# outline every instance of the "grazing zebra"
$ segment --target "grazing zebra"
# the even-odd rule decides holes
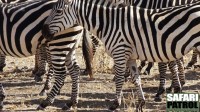
[[[175,7],[171,7],[162,9],[145,9],[137,7],[131,6],[118,7],[114,7],[107,5],[98,5],[89,0],[74,0],[70,1],[58,0],[58,3],[54,6],[52,11],[48,18],[47,18],[43,27],[43,35],[49,40],[53,38],[53,35],[74,25],[77,24],[82,26],[98,37],[103,43],[105,45],[106,51],[114,60],[114,68],[116,79],[115,81],[116,85],[116,98],[113,103],[113,105],[108,109],[115,110],[121,103],[122,86],[124,81],[124,77],[123,77],[127,67],[131,70],[132,79],[133,83],[137,83],[140,88],[141,92],[143,92],[141,88],[140,78],[136,64],[136,59],[145,60],[152,62],[166,62],[173,61],[182,57],[195,47],[199,52],[200,48],[199,44],[200,42],[200,34],[198,30],[200,27],[200,2]],[[138,109],[142,107],[144,100],[144,96],[139,96],[139,104]],[[66,108],[72,105],[67,103]]]
[[[75,56],[75,49],[80,40],[82,35],[83,29],[82,27],[76,25],[67,30],[66,30],[55,35],[56,38],[54,40],[48,41],[42,36],[41,28],[45,20],[48,16],[53,6],[57,0],[30,0],[32,1],[23,2],[12,4],[5,3],[0,4],[1,9],[0,12],[0,53],[1,55],[17,57],[25,57],[30,56],[36,54],[37,49],[44,44],[48,45],[47,56],[47,60],[49,64],[49,68],[48,73],[51,78],[54,74],[55,82],[52,88],[50,93],[48,94],[46,99],[41,103],[43,104],[47,101],[51,103],[54,101],[54,97],[59,93],[59,91],[64,83],[64,81],[66,74],[66,66],[72,79],[72,99],[77,97],[78,87],[77,81],[80,70],[77,62]],[[5,96],[3,91],[0,95],[1,104]],[[49,88],[48,81],[43,88]],[[2,89],[4,87],[1,85]]]

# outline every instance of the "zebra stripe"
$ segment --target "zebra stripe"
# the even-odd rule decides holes
[[[124,74],[126,69],[127,63],[131,69],[135,75],[133,81],[136,79],[139,79],[135,81],[140,85],[140,78],[135,65],[135,59],[146,60],[152,62],[164,62],[173,61],[180,58],[187,53],[195,46],[199,51],[199,37],[198,29],[199,17],[198,11],[200,10],[200,3],[190,4],[162,9],[144,9],[136,7],[130,6],[121,7],[117,7],[98,5],[93,4],[88,1],[90,0],[74,0],[70,2],[66,2],[59,0],[57,4],[53,9],[51,14],[46,21],[44,26],[49,29],[44,31],[50,31],[48,32],[42,32],[46,35],[52,35],[56,32],[59,32],[65,29],[70,27],[74,24],[77,23],[87,29],[91,32],[99,37],[104,44],[106,48],[107,52],[114,60],[114,67],[116,78],[116,99],[110,109],[114,110],[118,107],[121,102],[121,91],[124,79]],[[89,18],[86,14],[90,14]],[[90,8],[90,10],[86,9]]]
[[[51,61],[49,67],[48,74],[52,77],[53,73],[55,77],[55,82],[50,93],[47,97],[43,102],[49,101],[42,106],[44,107],[48,106],[51,103],[53,103],[55,97],[58,93],[64,82],[66,71],[66,66],[69,71],[71,75],[72,81],[72,99],[77,97],[78,88],[77,79],[78,81],[79,68],[75,56],[75,52],[74,50],[79,41],[82,34],[82,27],[79,26],[75,26],[56,35],[56,39],[49,42],[44,39],[41,32],[42,25],[52,9],[53,4],[55,4],[56,0],[36,0],[34,1],[30,1],[13,4],[0,4],[1,6],[0,19],[1,17],[0,23],[1,21],[0,28],[0,54],[5,55],[19,57],[26,57],[35,54],[37,49],[43,44],[47,43],[49,49],[48,56],[48,60],[46,61]],[[67,36],[69,38],[63,38]],[[72,100],[75,101],[77,100]]]

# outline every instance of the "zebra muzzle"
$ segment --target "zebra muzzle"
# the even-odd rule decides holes
[[[53,39],[53,34],[50,33],[50,30],[48,25],[46,24],[44,24],[42,30],[42,34],[44,37],[45,38],[49,41]]]

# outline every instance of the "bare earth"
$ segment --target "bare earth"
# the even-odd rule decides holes
[[[0,80],[3,84],[7,95],[4,104],[5,104],[4,111],[34,111],[42,100],[46,98],[45,96],[40,96],[38,95],[43,86],[44,81],[40,83],[35,83],[33,77],[31,75],[31,71],[34,66],[34,56],[26,58],[17,58],[7,57],[6,61],[7,65],[4,69],[5,73],[0,73]],[[80,87],[79,102],[77,112],[106,112],[110,102],[105,101],[106,99],[110,99],[114,98],[115,89],[115,85],[112,81],[113,76],[111,66],[112,66],[112,62],[109,57],[105,54],[102,48],[97,51],[98,54],[95,55],[95,61],[94,67],[96,81],[87,81],[88,76],[80,76]],[[166,99],[164,94],[162,102],[154,102],[154,98],[159,82],[158,77],[159,77],[157,65],[155,65],[153,70],[151,71],[151,75],[142,75],[142,86],[145,93],[146,103],[144,107],[145,112],[151,111],[156,112],[165,111],[166,105]],[[124,84],[123,91],[123,103],[118,110],[118,112],[134,112],[137,96],[134,92],[136,91],[133,84],[129,82]],[[66,77],[65,84],[61,90],[61,94],[56,97],[55,102],[52,106],[47,107],[45,111],[60,111],[65,102],[70,99],[71,85],[71,80],[69,76]],[[186,70],[186,83],[183,89],[183,92],[200,93],[200,81],[198,80],[200,76],[200,72],[197,70],[194,71],[190,70]],[[79,60],[81,68],[85,68],[81,53],[79,47],[78,51],[77,56]],[[184,58],[186,64],[191,57],[191,53]],[[167,82],[167,88],[170,84],[170,73],[168,72],[169,76]]]

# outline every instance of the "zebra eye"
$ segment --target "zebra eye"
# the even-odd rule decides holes
[[[63,10],[62,9],[58,9],[56,12],[60,14],[60,12],[61,14]]]

